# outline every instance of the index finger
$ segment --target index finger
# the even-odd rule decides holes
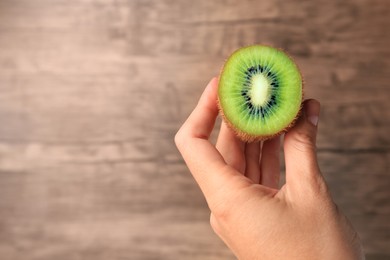
[[[194,110],[175,136],[175,142],[187,165],[208,201],[212,194],[218,191],[222,184],[226,182],[231,175],[236,175],[233,170],[229,170],[226,163],[221,155],[213,145],[208,140],[215,123],[216,117],[218,116],[217,97],[217,79],[213,78],[207,86]]]

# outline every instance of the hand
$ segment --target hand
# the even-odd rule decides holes
[[[279,136],[261,143],[244,143],[237,139],[230,129],[223,122],[216,147],[211,144],[208,139],[218,115],[217,102],[217,79],[213,78],[206,88],[197,106],[178,132],[175,138],[176,144],[191,172],[202,190],[211,211],[210,223],[216,233],[239,259],[364,259],[360,241],[356,232],[334,203],[319,169],[316,157],[315,143],[320,105],[316,100],[305,101],[303,112],[296,125],[284,136],[284,149],[286,169],[286,184],[278,190],[279,176],[279,152],[280,140]]]

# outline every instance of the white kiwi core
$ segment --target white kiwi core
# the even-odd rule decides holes
[[[268,101],[270,97],[271,87],[271,86],[267,78],[262,74],[257,74],[252,77],[252,83],[251,81],[252,87],[250,93],[251,100],[253,104],[253,105],[260,106],[264,106]]]

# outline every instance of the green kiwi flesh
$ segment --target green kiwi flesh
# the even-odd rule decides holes
[[[225,121],[243,141],[248,142],[268,139],[281,133],[289,129],[294,123],[300,111],[303,95],[301,74],[297,66],[291,58],[284,52],[280,50],[269,46],[259,45],[254,45],[239,49],[229,57],[224,66],[219,79],[218,94],[219,107]]]

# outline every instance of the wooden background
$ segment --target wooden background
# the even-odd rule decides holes
[[[0,258],[7,260],[31,259],[48,260],[191,259],[235,259],[229,251],[212,232],[208,222],[209,213],[204,200],[173,144],[174,134],[193,108],[208,80],[218,73],[226,57],[239,46],[255,43],[271,44],[285,49],[296,59],[306,79],[306,96],[318,98],[323,104],[318,141],[319,161],[336,201],[351,220],[361,235],[368,259],[390,259],[390,93],[389,88],[390,48],[389,21],[390,5],[388,0],[255,1],[251,0],[77,0],[0,0]]]

